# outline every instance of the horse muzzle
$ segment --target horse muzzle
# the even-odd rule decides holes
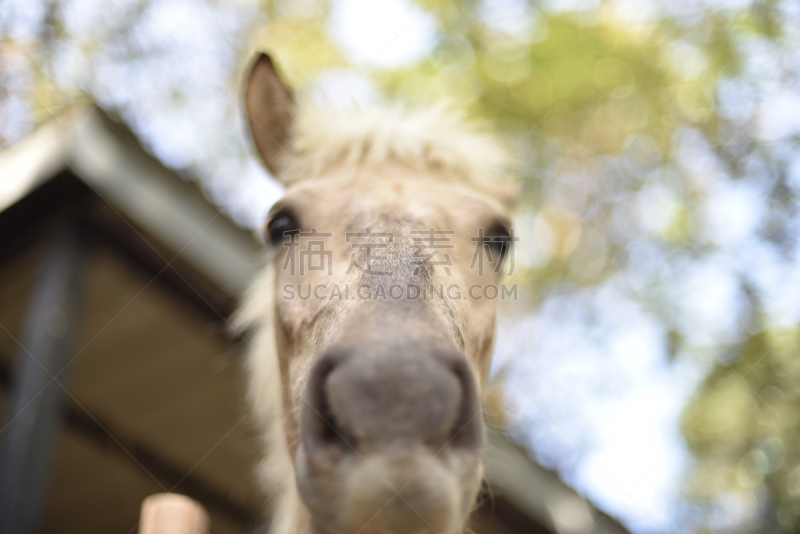
[[[457,533],[472,506],[480,485],[481,475],[480,455],[483,439],[483,427],[478,388],[465,356],[446,338],[437,335],[417,337],[400,335],[400,330],[383,329],[383,334],[358,339],[343,337],[327,349],[317,360],[310,375],[301,412],[300,440],[296,462],[297,483],[301,494],[310,511],[317,532],[343,533]]]

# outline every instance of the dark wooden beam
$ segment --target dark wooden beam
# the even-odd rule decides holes
[[[66,392],[62,385],[66,380],[66,369],[72,355],[81,313],[86,279],[88,248],[77,222],[66,217],[55,229],[32,298],[13,373],[0,455],[0,532],[22,534],[37,533],[56,441],[60,425]]]

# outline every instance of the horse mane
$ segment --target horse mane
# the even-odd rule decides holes
[[[270,492],[270,507],[272,511],[270,532],[291,532],[294,515],[300,506],[289,449],[284,433],[284,409],[281,388],[282,379],[278,357],[274,329],[274,289],[275,271],[267,255],[262,270],[251,284],[231,325],[233,330],[246,334],[245,341],[248,346],[243,363],[247,380],[246,394],[249,406],[252,411],[248,414],[254,428],[258,430],[259,450],[269,450],[268,456],[261,458],[257,475],[258,482]]]
[[[412,168],[441,171],[444,179],[455,179],[471,185],[482,185],[492,178],[500,176],[508,170],[510,159],[503,148],[485,128],[443,103],[423,110],[412,110],[398,106],[389,107],[381,106],[343,110],[315,105],[299,106],[290,149],[291,156],[286,173],[280,179],[288,185],[317,175],[332,167],[356,168],[361,165],[397,161]]]

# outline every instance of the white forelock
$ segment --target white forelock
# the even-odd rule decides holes
[[[446,176],[477,185],[503,174],[508,168],[509,158],[499,143],[488,133],[444,103],[424,110],[410,110],[399,107],[378,107],[348,110],[323,108],[319,106],[301,106],[295,124],[291,149],[292,156],[286,175],[282,177],[286,185],[316,176],[333,166],[357,166],[367,163],[381,163],[385,161],[398,161],[413,168],[439,170]]]

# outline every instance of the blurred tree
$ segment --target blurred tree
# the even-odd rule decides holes
[[[420,0],[415,4],[437,24],[433,50],[423,58],[388,68],[350,58],[332,32],[330,19],[337,4],[322,0],[265,0],[261,5],[173,0],[68,0],[39,3],[11,0],[0,8],[0,146],[16,139],[64,107],[89,98],[121,113],[164,161],[199,175],[216,200],[227,205],[235,189],[249,186],[250,158],[239,139],[225,134],[240,116],[237,101],[241,73],[253,48],[274,49],[289,79],[303,90],[334,69],[369,81],[383,95],[426,104],[447,97],[507,135],[523,188],[517,232],[522,238],[514,279],[527,288],[526,304],[545,314],[561,309],[584,337],[603,349],[613,336],[642,324],[622,324],[623,306],[632,305],[657,326],[666,360],[693,360],[711,370],[686,409],[681,429],[697,460],[686,493],[692,505],[667,530],[800,532],[800,330],[799,163],[800,8],[792,1],[630,2],[603,0],[564,11],[557,2]],[[534,443],[542,460],[567,469],[572,445],[554,431]],[[578,364],[605,373],[603,361],[590,362],[576,347]],[[584,410],[574,385],[573,415]],[[554,390],[541,383],[543,404]]]
[[[733,516],[742,516],[742,510],[753,514],[734,529],[743,532],[795,532],[800,524],[800,448],[798,444],[800,420],[800,329],[758,329],[732,350],[730,362],[717,364],[702,385],[695,398],[685,410],[683,431],[698,459],[689,495],[703,502],[720,502],[726,493],[734,493],[739,510],[726,510]],[[711,518],[718,514],[718,510],[711,510]]]

